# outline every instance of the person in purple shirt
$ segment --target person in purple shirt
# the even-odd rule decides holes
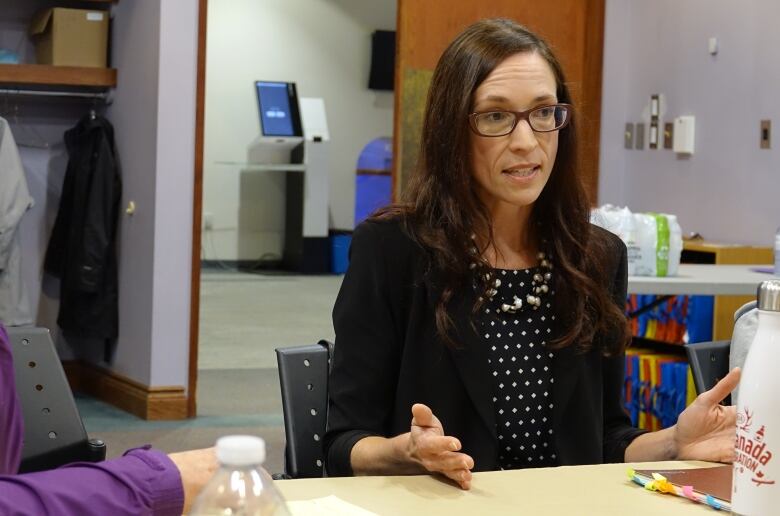
[[[122,457],[96,463],[74,463],[54,470],[16,475],[20,461],[23,433],[23,422],[15,389],[13,364],[9,340],[5,330],[0,323],[0,515],[77,515],[81,516],[102,515],[178,515],[188,511],[194,498],[210,478],[217,466],[213,448],[167,455],[148,446],[128,450]]]

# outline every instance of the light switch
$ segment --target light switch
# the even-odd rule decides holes
[[[649,149],[658,149],[658,123],[657,118],[651,122],[650,128],[649,141]]]
[[[645,123],[637,123],[634,135],[635,149],[640,150],[644,150],[644,145]]]
[[[660,96],[657,94],[653,94],[651,97],[650,109],[650,113],[651,117],[658,117],[660,114]]]
[[[760,145],[760,149],[771,149],[771,120],[761,120]]]
[[[634,123],[626,123],[624,134],[624,149],[632,149],[633,147]]]
[[[694,154],[695,127],[695,116],[681,116],[674,119],[673,149],[675,153],[688,154]]]

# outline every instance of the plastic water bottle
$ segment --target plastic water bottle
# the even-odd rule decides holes
[[[283,497],[274,485],[270,476],[262,467],[265,457],[265,443],[263,439],[253,436],[238,435],[223,437],[217,440],[216,453],[220,467],[193,504],[190,514],[197,516],[290,516]]]
[[[777,373],[777,366],[780,362],[780,280],[763,281],[758,290],[758,324],[756,334],[749,350],[745,363],[739,391],[737,409],[737,426],[735,446],[736,458],[733,468],[732,512],[739,515],[755,515],[776,514],[780,505],[780,410],[780,377]]]
[[[779,227],[775,235],[774,248],[774,273],[776,276],[780,276],[780,229]]]

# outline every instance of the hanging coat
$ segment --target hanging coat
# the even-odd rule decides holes
[[[65,133],[65,143],[69,158],[59,208],[45,257],[45,271],[61,279],[58,323],[65,336],[92,339],[107,339],[107,345],[118,336],[118,290],[116,240],[118,212],[121,195],[121,183],[112,125],[105,118],[85,116],[76,126]]]
[[[0,322],[7,326],[14,326],[32,324],[33,320],[28,293],[23,283],[21,267],[21,254],[19,238],[19,225],[25,212],[33,206],[33,200],[29,193],[24,171],[16,144],[7,121],[0,117]]]

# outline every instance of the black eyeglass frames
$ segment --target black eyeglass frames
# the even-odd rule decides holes
[[[508,135],[513,131],[520,120],[526,120],[533,131],[538,132],[551,132],[559,130],[566,126],[572,117],[573,105],[561,103],[557,104],[540,106],[524,111],[496,110],[472,113],[468,116],[471,129],[479,135],[489,137],[496,137]]]

